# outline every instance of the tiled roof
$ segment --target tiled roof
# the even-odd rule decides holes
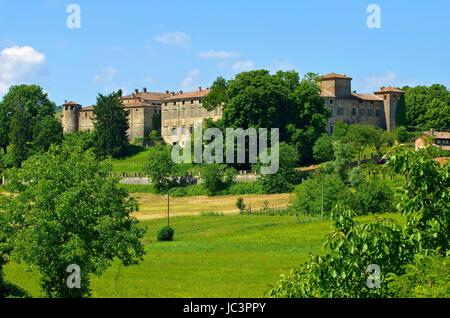
[[[334,73],[331,73],[321,76],[321,79],[352,79],[352,78],[345,75],[339,74],[332,72]]]
[[[362,100],[377,101],[383,100],[381,98],[373,94],[364,94],[352,93],[352,96]]]
[[[450,132],[440,132],[432,131],[431,131],[424,132],[424,135],[431,136],[435,138],[444,139],[450,139]]]
[[[208,94],[210,90],[208,89],[203,89],[201,90],[194,91],[192,92],[188,92],[178,93],[164,99],[165,101],[170,100],[188,99],[195,98],[200,98],[204,97]]]
[[[390,86],[388,87],[381,87],[377,92],[376,90],[375,94],[380,93],[388,93],[392,92],[403,93],[403,91],[397,88]]]
[[[94,106],[93,105],[91,106],[82,107],[80,110],[81,111],[92,111],[94,110]]]
[[[170,93],[149,92],[138,92],[140,93],[135,93],[128,95],[123,96],[122,98],[125,99],[134,99],[138,98],[146,100],[155,101],[159,101],[167,97],[171,96]]]
[[[68,101],[70,102],[66,102],[65,101],[64,106],[79,106],[80,104],[73,101]]]

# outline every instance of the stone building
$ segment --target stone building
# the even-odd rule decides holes
[[[203,98],[209,93],[209,89],[200,88],[196,91],[190,92],[147,92],[146,87],[141,93],[137,90],[132,94],[121,97],[124,107],[129,113],[129,127],[128,135],[130,140],[145,138],[154,128],[155,118],[161,121],[161,135],[166,143],[173,144],[180,141],[183,146],[196,126],[201,126],[206,118],[210,118],[215,121],[222,117],[222,107],[209,111],[203,107]],[[331,73],[320,77],[321,96],[325,104],[331,110],[331,116],[327,125],[327,132],[332,133],[337,122],[341,121],[350,124],[358,123],[371,125],[391,131],[395,128],[396,116],[398,102],[402,95],[402,91],[393,87],[383,87],[371,94],[363,94],[351,90],[351,78],[341,74]],[[93,106],[84,107],[74,102],[65,102],[62,122],[65,133],[71,133],[92,130],[94,126]]]
[[[197,91],[191,92],[184,92],[172,93],[170,97],[165,98],[162,103],[162,129],[161,134],[165,142],[169,144],[173,144],[179,141],[182,147],[189,138],[196,126],[202,126],[203,122],[206,118],[210,118],[214,121],[219,120],[222,115],[222,110],[220,106],[211,111],[207,111],[203,106],[202,102],[204,97],[209,93],[209,89],[203,89],[200,87]]]
[[[129,124],[128,136],[130,140],[140,139],[146,137],[154,129],[159,129],[159,127],[154,127],[155,121],[155,117],[160,119],[161,113],[161,102],[167,97],[172,95],[168,92],[162,93],[152,92],[148,92],[145,87],[141,93],[136,88],[135,93],[121,97],[123,106],[129,114],[128,118]],[[94,127],[94,106],[82,107],[78,103],[70,101],[64,103],[62,122],[64,133],[74,133],[78,131],[91,131]]]
[[[418,137],[415,141],[415,149],[417,150],[425,148],[429,146],[433,146],[438,147],[445,151],[450,152],[450,132],[437,132],[433,130],[424,132],[420,137]]]
[[[377,91],[371,94],[364,93],[362,94],[351,90],[351,78],[345,75],[331,73],[320,77],[321,95],[331,112],[331,116],[327,126],[327,132],[332,133],[337,122],[343,122],[349,124],[361,123],[370,125],[390,131],[394,129],[396,125],[396,116],[398,101],[404,92],[394,87],[382,87]]]

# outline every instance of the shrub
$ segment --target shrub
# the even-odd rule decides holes
[[[243,198],[242,197],[238,197],[236,201],[236,206],[239,210],[240,212],[241,215],[246,207],[246,205]]]
[[[200,213],[201,216],[208,217],[215,217],[224,216],[224,213],[222,212],[206,211],[204,211]]]
[[[363,215],[387,212],[392,212],[395,208],[394,200],[394,196],[390,187],[386,182],[377,179],[371,180],[366,179],[366,180],[358,184],[356,188],[356,192],[353,193],[352,198],[353,202],[352,203],[353,209],[358,212],[359,215]]]
[[[166,227],[161,228],[158,233],[157,236],[157,240],[160,241],[173,241],[174,235],[174,229],[169,226],[164,226]]]
[[[204,185],[207,191],[208,195],[215,195],[222,191],[226,189],[232,184],[235,172],[235,170],[224,165],[216,164],[206,164],[203,170],[203,175],[202,177]]]
[[[322,211],[322,188],[323,190],[323,200],[324,214],[328,215],[337,203],[343,203],[350,196],[350,192],[346,187],[344,183],[337,174],[327,175],[321,174],[323,175],[317,175],[307,180],[295,188],[289,209],[296,213],[304,213],[310,215],[320,215]]]
[[[415,257],[414,263],[405,266],[405,273],[402,275],[397,275],[391,274],[388,278],[388,288],[394,293],[396,297],[405,298],[450,298],[450,256],[445,257],[437,255],[422,255],[420,254]]]

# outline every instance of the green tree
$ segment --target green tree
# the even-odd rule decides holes
[[[45,116],[42,120],[38,121],[34,127],[33,132],[33,147],[36,151],[40,152],[44,152],[48,150],[52,144],[58,144],[62,142],[63,136],[63,130],[61,125],[59,121],[53,116]]]
[[[150,148],[147,161],[144,166],[144,171],[149,177],[154,184],[158,192],[168,191],[171,187],[173,183],[173,179],[176,175],[178,171],[177,166],[172,159],[171,152],[171,147],[167,145],[158,144],[154,147]]]
[[[357,153],[358,163],[360,163],[365,149],[371,144],[373,135],[374,128],[372,126],[360,124],[354,124],[349,126],[347,133],[346,140],[353,146]]]
[[[202,172],[202,177],[203,183],[206,189],[207,189],[208,195],[215,195],[231,186],[235,174],[235,170],[224,165],[218,164],[204,164]]]
[[[314,157],[317,161],[321,162],[325,162],[334,160],[334,157],[333,144],[335,141],[335,137],[331,135],[327,134],[323,134],[322,136],[317,139],[314,145],[313,150]]]
[[[260,183],[265,193],[271,194],[276,193],[286,193],[292,191],[294,187],[294,185],[299,183],[300,175],[295,169],[298,161],[299,161],[299,156],[296,147],[283,142],[279,146],[279,167],[278,171],[274,174],[261,175]]]
[[[333,148],[335,159],[336,160],[332,163],[335,173],[340,176],[343,181],[347,181],[347,174],[353,159],[354,155],[354,149],[352,145],[341,141],[333,143]]]
[[[214,82],[209,93],[203,100],[203,105],[206,109],[210,111],[221,105],[227,101],[227,81],[222,77],[218,77]]]
[[[302,161],[310,161],[312,157],[312,148],[316,139],[325,132],[326,124],[330,113],[325,106],[320,96],[320,89],[315,74],[307,74],[301,81],[297,72],[278,72],[272,75],[266,70],[257,70],[238,74],[234,79],[225,82],[222,77],[216,80],[206,100],[208,107],[213,107],[223,103],[223,118],[220,126],[234,128],[280,128],[280,140],[297,146],[298,153],[302,153]]]
[[[29,145],[32,141],[34,128],[39,121],[48,116],[54,116],[55,104],[49,100],[47,94],[43,92],[42,88],[36,85],[20,85],[16,86],[12,86],[4,97],[0,105],[0,145],[3,149],[3,154],[7,153],[8,146],[16,144],[13,148],[14,153],[8,162],[16,166],[20,166],[21,162],[27,158],[32,152]],[[51,139],[53,136],[47,136]]]
[[[393,139],[392,134],[388,132],[378,128],[370,128],[368,132],[371,145],[374,147],[378,156],[381,156],[381,148],[391,143]]]
[[[11,243],[14,248],[13,256],[35,267],[40,272],[41,286],[47,297],[75,298],[90,296],[90,274],[100,275],[109,267],[114,259],[119,258],[125,266],[136,264],[145,253],[141,242],[145,230],[137,225],[138,221],[130,214],[137,210],[137,203],[125,190],[118,187],[118,179],[111,177],[111,166],[105,162],[99,162],[91,151],[79,152],[73,149],[68,150],[60,146],[53,146],[48,152],[30,157],[23,165],[22,169],[13,169],[8,176],[9,184],[8,189],[13,194],[7,197],[2,209],[9,221],[8,225],[12,234]],[[71,264],[77,264],[81,270],[81,288],[70,289],[66,283],[69,275],[66,271]]]
[[[123,107],[120,97],[122,96],[122,91],[118,91],[105,96],[100,94],[97,98],[97,102],[94,108],[94,114],[95,118],[94,125],[95,129],[96,151],[99,156],[106,156],[119,157],[125,155],[128,147],[128,141],[127,130],[129,129],[128,118],[128,113]]]

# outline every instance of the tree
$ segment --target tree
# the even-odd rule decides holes
[[[290,145],[286,143],[282,142],[279,146],[279,167],[278,171],[274,174],[262,175],[260,183],[265,193],[271,194],[276,193],[286,193],[292,191],[295,184],[299,183],[300,175],[295,169],[296,165],[299,160],[299,155],[295,146]]]
[[[419,151],[412,151],[400,148],[392,155],[388,162],[395,172],[405,177],[406,185],[403,191],[400,201],[400,211],[408,217],[409,231],[411,236],[420,238],[421,243],[425,248],[434,249],[440,248],[443,254],[450,249],[450,164],[446,164],[442,166],[434,159],[436,151],[433,146]]]
[[[128,113],[123,107],[120,97],[122,96],[122,91],[118,91],[105,96],[100,94],[97,98],[97,102],[94,108],[94,114],[95,118],[94,125],[95,129],[96,151],[99,156],[109,156],[116,157],[123,156],[126,152],[128,145],[128,141],[127,130],[129,129],[128,118]]]
[[[235,169],[229,168],[225,165],[215,164],[205,164],[203,168],[202,180],[205,187],[207,189],[208,195],[215,195],[229,187],[233,181],[234,173],[235,175]]]
[[[374,147],[378,156],[381,156],[381,148],[386,145],[392,142],[392,137],[390,133],[382,129],[376,128],[372,128],[368,130],[369,136],[369,138],[371,143]]]
[[[297,72],[278,72],[272,76],[267,70],[257,70],[238,74],[232,80],[226,81],[221,77],[216,80],[206,100],[207,107],[213,107],[223,103],[223,114],[222,123],[218,126],[233,128],[280,128],[280,140],[296,146],[298,152],[302,154],[302,161],[310,161],[312,157],[312,148],[316,139],[325,132],[326,124],[330,113],[325,106],[320,96],[320,89],[315,74],[307,74],[301,81]]]
[[[354,124],[349,126],[347,133],[346,140],[353,146],[357,153],[358,159],[358,165],[361,161],[363,152],[372,141],[373,132],[374,128],[372,126],[360,124]]]
[[[92,151],[82,152],[60,146],[52,146],[48,152],[30,157],[23,165],[22,169],[12,169],[8,175],[10,195],[1,209],[8,219],[8,224],[12,237],[10,238],[14,257],[36,267],[40,274],[41,286],[47,297],[79,298],[90,295],[90,274],[100,275],[109,267],[114,259],[118,258],[126,266],[136,264],[145,253],[141,242],[145,230],[137,225],[138,221],[130,214],[137,209],[137,202],[128,196],[127,191],[118,187],[119,180],[111,176],[111,166],[107,163],[98,161]],[[67,271],[70,265],[80,266],[81,274],[81,288],[69,288],[67,282],[70,277]]]
[[[347,181],[347,173],[349,169],[353,159],[354,155],[354,149],[351,144],[345,143],[341,141],[333,143],[333,148],[335,160],[332,164],[335,172],[343,181]]]
[[[172,185],[174,177],[175,177],[178,170],[176,165],[172,159],[171,152],[171,147],[167,145],[158,144],[154,147],[150,148],[147,161],[144,166],[144,171],[149,177],[154,184],[158,192],[168,191]]]
[[[13,145],[14,152],[13,159],[9,161],[16,166],[20,166],[21,162],[32,153],[28,144],[32,142],[34,126],[45,117],[54,115],[55,104],[48,99],[48,95],[43,92],[42,88],[36,85],[19,85],[17,86],[12,86],[4,97],[0,105],[0,145],[3,149],[3,154],[7,153],[8,146]],[[51,139],[53,136],[47,136]]]
[[[33,130],[33,147],[36,151],[40,152],[44,152],[48,150],[52,144],[58,144],[62,142],[63,136],[63,130],[61,125],[59,121],[53,116],[46,116],[41,120],[37,122]]]
[[[321,162],[325,162],[334,160],[334,157],[333,144],[335,141],[335,137],[331,135],[327,134],[323,134],[322,136],[317,139],[314,145],[313,150],[314,157],[317,161]]]

